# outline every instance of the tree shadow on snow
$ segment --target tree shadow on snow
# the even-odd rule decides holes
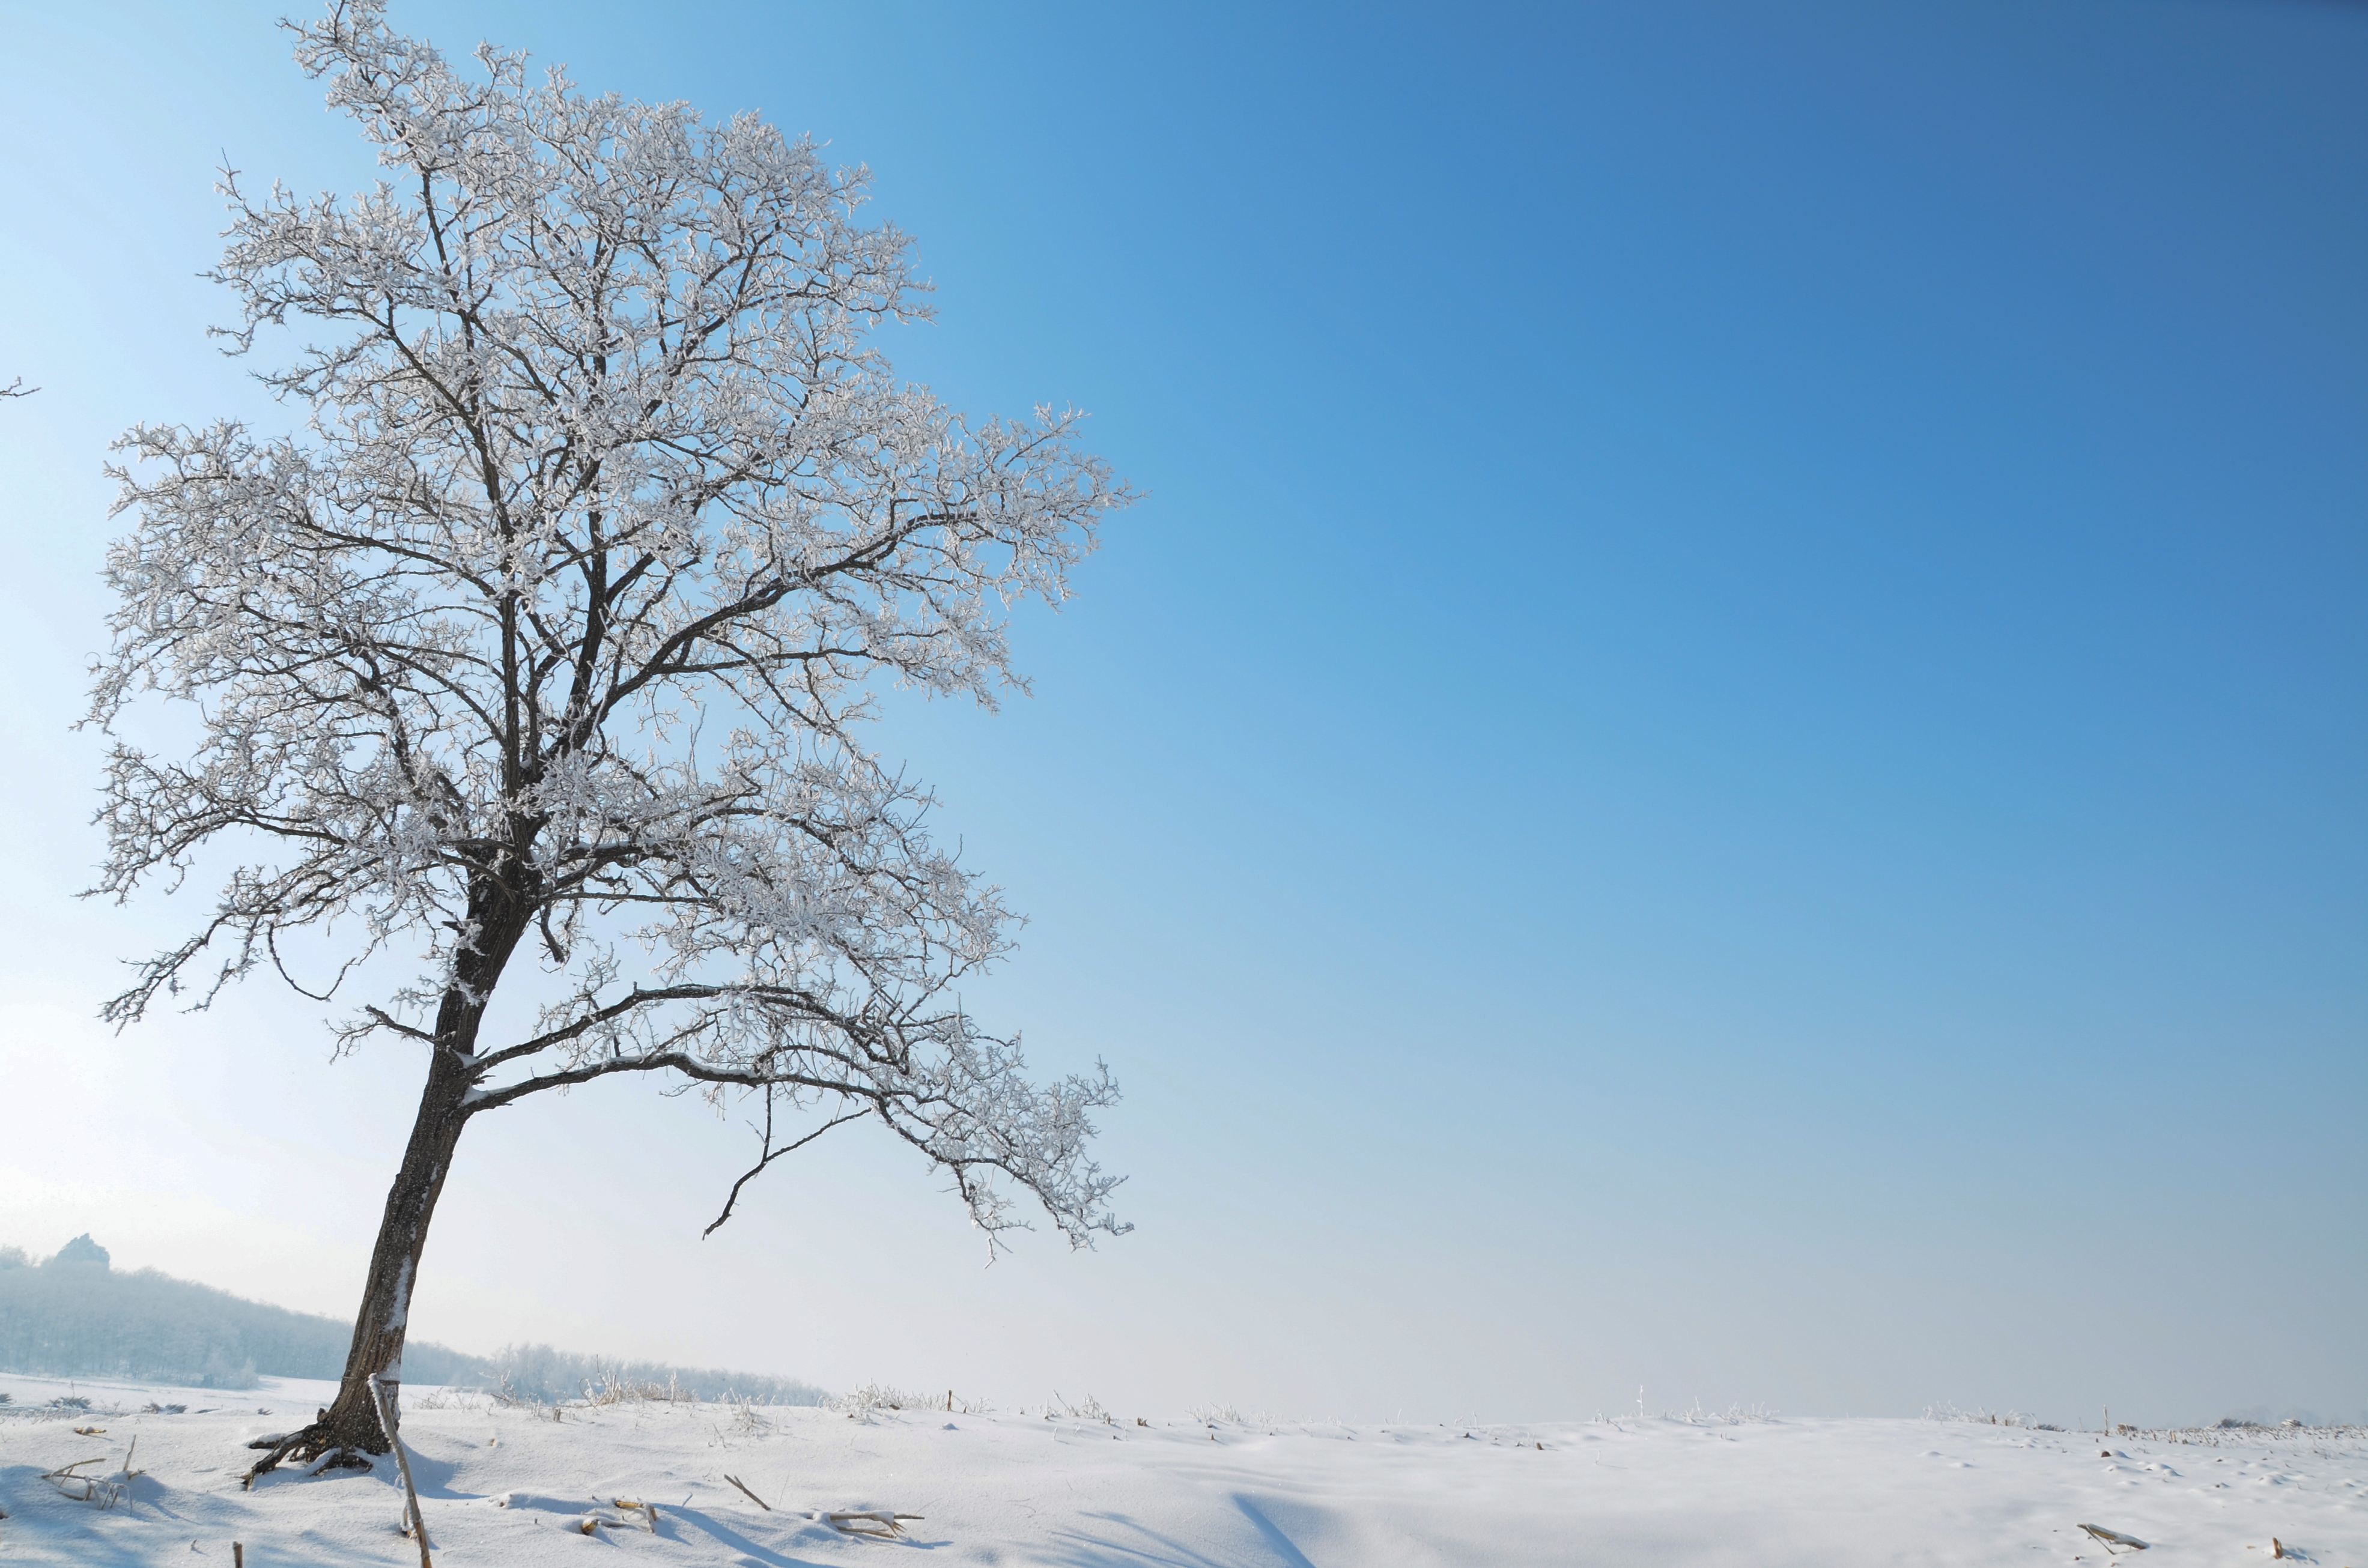
[[[1156,1530],[1122,1514],[1100,1513],[1087,1516],[1111,1527],[1111,1534],[1093,1535],[1057,1530],[1053,1538],[1066,1547],[1065,1554],[1046,1560],[1067,1568],[1315,1568],[1314,1564],[1259,1504],[1247,1494],[1235,1494],[1231,1501],[1259,1538],[1261,1549],[1252,1554],[1217,1556]]]
[[[316,1469],[311,1465],[276,1469],[255,1478],[248,1490],[259,1493],[279,1486],[321,1484],[336,1482],[374,1481],[400,1493],[402,1483],[397,1464],[393,1455],[381,1455],[368,1470]],[[488,1494],[457,1489],[451,1483],[458,1469],[458,1461],[438,1459],[409,1446],[410,1467],[415,1487],[423,1500],[470,1502],[483,1500]],[[579,1514],[586,1505],[578,1502],[574,1510]]]
[[[715,1517],[688,1506],[675,1505],[663,1506],[661,1530],[668,1524],[701,1532],[725,1547],[745,1554],[744,1562],[766,1568],[825,1568],[810,1560],[789,1557],[758,1543]]]
[[[126,1498],[119,1506],[132,1514],[156,1517],[177,1522],[185,1521],[186,1516],[171,1505],[176,1494],[174,1488],[143,1472],[132,1478],[126,1485]]]
[[[474,1501],[484,1497],[487,1494],[457,1490],[452,1486],[452,1479],[458,1469],[457,1461],[437,1459],[412,1446],[406,1445],[409,1449],[410,1468],[415,1487],[423,1499]],[[400,1488],[400,1478],[392,1456],[381,1457],[377,1469],[382,1477]]]
[[[1282,1568],[1314,1568],[1314,1564],[1258,1504],[1246,1494],[1237,1494],[1232,1498],[1236,1507],[1258,1533]]]

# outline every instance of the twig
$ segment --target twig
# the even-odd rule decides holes
[[[758,1497],[743,1483],[737,1478],[727,1473],[724,1479],[758,1505],[759,1507],[768,1512],[772,1511],[770,1506]]]
[[[2148,1550],[2150,1544],[2135,1537],[2103,1527],[2083,1523],[2078,1527],[2105,1546],[2108,1555],[2114,1555],[2114,1547],[2119,1546],[2134,1551]]]
[[[43,1474],[40,1478],[49,1482],[62,1494],[76,1501],[96,1503],[102,1508],[110,1508],[122,1497],[124,1488],[106,1478],[74,1473],[85,1466],[104,1462],[105,1455],[73,1462]]]
[[[391,1418],[383,1384],[376,1374],[369,1379],[375,1411],[395,1455],[405,1494],[415,1538],[419,1551],[421,1568],[432,1568],[428,1539],[404,1449],[397,1434],[394,1421]]]
[[[775,1160],[794,1152],[836,1127],[865,1114],[860,1110],[843,1114],[779,1150],[772,1148],[773,1124],[773,1098],[768,1089],[766,1105],[766,1119],[758,1162],[734,1183],[721,1213],[702,1233],[702,1241],[729,1219],[743,1187]]]
[[[925,1517],[881,1510],[865,1511],[837,1511],[825,1513],[823,1517],[825,1521],[844,1534],[880,1537],[903,1535],[903,1522],[920,1520]],[[883,1527],[876,1529],[857,1528],[860,1523]]]

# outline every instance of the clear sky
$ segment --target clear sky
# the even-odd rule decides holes
[[[942,319],[891,337],[900,368],[973,411],[1074,401],[1146,502],[1114,525],[1067,612],[1026,616],[1017,642],[1036,694],[996,715],[905,702],[880,738],[945,796],[943,822],[1033,922],[980,1009],[1053,1070],[1105,1054],[1129,1092],[1105,1130],[1135,1234],[1079,1257],[1042,1234],[993,1267],[936,1178],[877,1138],[770,1172],[729,1227],[699,1242],[746,1147],[694,1105],[621,1089],[536,1105],[472,1129],[428,1248],[413,1331],[480,1350],[513,1339],[1038,1402],[1053,1391],[1148,1412],[1210,1399],[1307,1415],[1517,1418],[1755,1401],[1788,1413],[1911,1413],[1936,1400],[2077,1419],[2368,1409],[2368,8],[2291,0],[1440,6],[395,4],[392,19],[459,52],[485,35],[627,95],[761,112],[876,170],[880,211],[914,233]],[[348,1314],[420,1071],[396,1048],[331,1066],[317,1006],[265,991],[111,1037],[92,1017],[116,973],[195,911],[75,902],[96,859],[97,744],[67,731],[103,625],[104,443],[134,419],[286,421],[202,335],[231,306],[210,284],[216,160],[312,189],[369,179],[362,144],[290,65],[269,4],[64,6],[0,3],[0,371],[43,388],[0,409],[0,1240],[46,1252],[81,1230],[142,1264],[302,1308]]]

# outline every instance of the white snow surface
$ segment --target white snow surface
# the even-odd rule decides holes
[[[1606,1420],[1487,1426],[1065,1418],[879,1409],[853,1416],[825,1409],[636,1403],[543,1413],[409,1389],[404,1425],[438,1568],[614,1563],[781,1568],[891,1563],[1043,1565],[1047,1568],[1428,1568],[1442,1564],[2101,1564],[2107,1551],[2078,1527],[2095,1523],[2149,1542],[2146,1568],[2268,1562],[2273,1538],[2297,1563],[2368,1568],[2368,1432],[2359,1428],[2120,1436],[1900,1419]],[[402,1498],[394,1467],[316,1478],[284,1471],[241,1490],[246,1439],[296,1426],[330,1397],[331,1384],[277,1380],[241,1393],[78,1381],[88,1411],[51,1409],[66,1382],[0,1374],[0,1561],[84,1565],[228,1563],[236,1540],[252,1568],[418,1562],[416,1547],[397,1533]],[[135,1477],[116,1508],[69,1500],[40,1477],[58,1465],[103,1454],[115,1471],[136,1437]],[[902,1542],[848,1539],[819,1517],[840,1508],[923,1515]],[[656,1504],[655,1532],[615,1506],[620,1498]],[[577,1528],[587,1513],[620,1522],[587,1538]],[[729,1471],[772,1506],[767,1512],[723,1480]]]

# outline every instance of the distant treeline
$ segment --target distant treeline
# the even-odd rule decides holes
[[[0,1247],[0,1369],[37,1375],[123,1379],[223,1389],[252,1388],[259,1376],[335,1380],[342,1374],[351,1324],[260,1303],[150,1270],[116,1272],[105,1250],[85,1234],[39,1263],[15,1247]],[[585,1397],[586,1391],[620,1384],[667,1386],[694,1398],[742,1397],[777,1404],[819,1404],[824,1391],[784,1378],[582,1356],[539,1345],[508,1346],[488,1358],[416,1340],[404,1347],[404,1382],[480,1388],[545,1403]]]
[[[794,1380],[711,1369],[689,1369],[646,1361],[624,1361],[560,1351],[544,1345],[507,1346],[494,1357],[490,1386],[513,1397],[548,1403],[578,1398],[609,1386],[667,1387],[689,1397],[711,1400],[737,1397],[766,1404],[811,1405],[823,1403],[825,1391]]]
[[[252,1388],[259,1375],[334,1380],[341,1375],[351,1335],[351,1324],[264,1304],[147,1269],[126,1273],[111,1269],[107,1252],[85,1234],[38,1265],[18,1248],[0,1248],[0,1369],[31,1374],[133,1379],[222,1389]],[[405,1349],[405,1381],[476,1384],[488,1379],[490,1362],[432,1344],[413,1341]]]

